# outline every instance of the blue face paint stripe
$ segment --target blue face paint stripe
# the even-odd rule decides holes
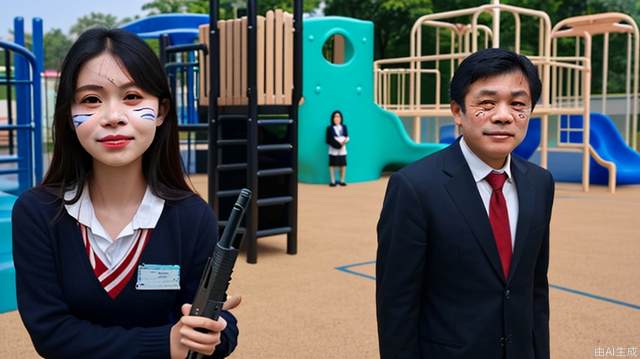
[[[134,109],[132,110],[136,112],[144,111],[148,111],[144,113],[143,113],[140,115],[139,116],[140,118],[148,120],[155,120],[156,118],[156,114],[154,109],[149,107],[142,107],[144,108]]]
[[[76,127],[77,127],[89,119],[93,114],[75,114],[77,115],[72,115],[72,120],[75,126]]]
[[[141,108],[132,110],[135,111],[149,110],[155,113],[155,110],[152,108],[148,107],[145,107]]]

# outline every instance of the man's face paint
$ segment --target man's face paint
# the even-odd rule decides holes
[[[522,140],[526,134],[529,119],[533,107],[528,80],[522,72],[514,71],[477,80],[470,85],[465,96],[465,111],[457,104],[452,104],[452,111],[456,125],[460,127],[461,132],[472,151],[486,163],[495,168],[502,167],[507,157]]]

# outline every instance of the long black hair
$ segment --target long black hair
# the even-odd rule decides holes
[[[334,126],[333,119],[336,113],[340,115],[340,124],[342,125],[344,122],[344,117],[341,112],[342,111],[336,110],[332,112],[330,119],[330,126]]]
[[[133,33],[118,29],[93,28],[83,33],[72,46],[63,61],[57,94],[53,124],[53,156],[48,170],[41,185],[55,193],[60,199],[64,199],[64,192],[77,187],[76,196],[65,203],[75,203],[80,197],[84,186],[92,170],[92,157],[81,145],[76,135],[71,116],[71,112],[79,71],[84,63],[105,52],[113,55],[127,71],[137,86],[159,99],[160,103],[169,103],[169,109],[162,124],[157,129],[152,143],[143,155],[142,166],[144,176],[152,192],[157,196],[167,200],[178,200],[189,196],[194,193],[186,183],[179,152],[179,143],[176,111],[170,93],[168,82],[159,60],[150,47]]]

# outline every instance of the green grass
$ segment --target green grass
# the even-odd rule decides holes
[[[7,97],[7,89],[6,85],[0,85],[0,100],[5,100]],[[12,90],[12,100],[14,100],[15,102],[16,96],[16,92],[14,87]]]

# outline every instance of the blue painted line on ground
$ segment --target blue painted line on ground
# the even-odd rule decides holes
[[[555,289],[578,295],[587,297],[593,299],[627,307],[636,310],[640,310],[640,305],[633,304],[618,300],[601,296],[594,294],[561,286],[550,284],[549,287]],[[377,261],[374,260],[370,261],[354,263],[337,267],[334,269],[350,274],[366,278],[366,279],[375,280],[375,276],[370,275],[352,270],[351,268],[361,266],[373,264]]]
[[[637,305],[610,298],[605,297],[578,290],[573,289],[551,284],[549,286],[555,289],[587,297],[594,299],[603,301],[623,306],[631,308],[636,310],[640,310],[640,305]]]
[[[348,269],[353,267],[367,265],[375,263],[375,261],[368,261],[366,262],[355,263],[343,266],[336,267],[335,269],[346,273],[355,275],[363,277],[368,279],[375,280],[375,276],[373,276]]]

